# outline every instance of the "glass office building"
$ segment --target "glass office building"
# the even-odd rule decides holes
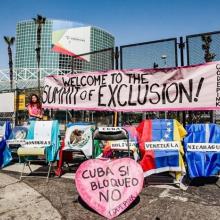
[[[84,71],[103,70],[112,69],[112,52],[111,50],[90,55],[90,62],[86,62],[80,59],[74,58],[74,60],[71,56],[58,53],[52,51],[52,34],[55,29],[65,29],[78,27],[83,25],[75,22],[58,20],[53,20],[47,19],[45,24],[42,25],[41,44],[41,53],[40,68],[53,69],[69,69],[71,68],[80,72]],[[37,68],[36,55],[35,48],[37,47],[36,43],[37,33],[37,26],[33,20],[28,20],[26,21],[22,21],[17,24],[16,31],[16,49],[15,64],[15,68]],[[94,27],[90,27],[90,52],[102,50],[108,48],[114,48],[114,37],[107,32],[101,29]]]

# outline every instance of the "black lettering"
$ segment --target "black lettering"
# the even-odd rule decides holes
[[[111,97],[109,101],[108,106],[110,107],[112,102],[113,102],[113,106],[116,107],[116,104],[114,95],[118,87],[118,85],[115,86],[114,91],[111,86],[112,85],[108,85],[111,95]]]
[[[88,179],[89,177],[90,176],[85,176],[85,173],[89,171],[88,170],[84,170],[86,171],[83,171],[82,176],[84,179]]]
[[[166,88],[166,84],[163,84],[162,95],[162,104],[166,104],[166,96],[165,92]]]
[[[147,85],[145,85],[145,93],[143,97],[143,99],[141,102],[141,92],[142,88],[141,85],[138,85],[138,96],[137,101],[140,105],[144,105],[145,104],[147,100],[147,96],[149,88],[149,86]]]
[[[110,168],[108,166],[106,169],[106,176],[110,175],[109,174],[110,172],[113,176],[114,174]]]
[[[117,180],[113,179],[110,179],[110,180],[112,187],[119,187],[118,182],[117,184]]]
[[[102,92],[101,94],[101,89],[108,86],[105,85],[103,85],[99,87],[98,98],[98,106],[106,106],[106,104],[101,103],[101,97],[103,97],[104,96]]]
[[[130,86],[129,89],[130,87],[129,92],[129,96],[128,105],[131,106],[135,106],[138,104],[134,102],[133,103],[131,102],[132,98],[132,95],[133,87],[131,84]]]
[[[120,166],[122,167],[118,167],[120,168],[118,169],[120,173],[120,176],[125,176],[127,173],[125,169],[127,168],[124,166]]]
[[[103,169],[104,168],[99,167],[98,169],[97,167],[97,171],[98,177],[101,177],[105,175],[105,173]]]
[[[96,190],[98,188],[96,182],[90,182],[91,187],[92,191]]]
[[[150,82],[147,80],[147,78],[148,74],[146,72],[145,74],[141,74],[141,84],[146,84]],[[145,77],[146,75],[146,79]]]
[[[125,187],[130,187],[131,185],[130,184],[130,180],[132,179],[128,178],[125,178]]]
[[[104,187],[108,187],[109,185],[109,181],[105,179],[104,178],[103,183]]]
[[[105,193],[100,191],[99,194],[99,200],[101,203],[102,199],[103,196],[103,198],[107,203],[109,200],[109,190],[107,190],[106,193],[106,195],[103,194]]]
[[[189,89],[188,93],[187,90],[184,86],[182,82],[179,83],[179,88],[180,96],[179,103],[182,103],[183,101],[183,94],[184,92],[185,96],[189,102],[192,102],[192,95],[193,85],[193,81],[191,78],[189,81]]]
[[[92,178],[96,177],[96,169],[94,169],[93,172],[90,170],[89,171],[91,179]]]
[[[43,94],[43,98],[42,103],[46,103],[48,99],[48,95],[47,88],[50,86],[46,85],[44,87]]]
[[[117,189],[115,189],[112,191],[111,198],[113,201],[117,201],[121,199],[121,194],[119,190]]]
[[[176,101],[178,97],[178,84],[177,83],[173,83],[169,85],[166,91],[166,97],[169,103],[172,103]],[[169,93],[169,88],[173,87],[172,86],[176,87],[174,89],[174,91],[170,92]],[[174,98],[173,99],[172,101],[169,96],[170,95],[172,95],[175,94]]]
[[[63,76],[62,79],[64,87],[68,86],[69,88],[71,79],[70,77],[68,80],[67,82],[66,80]]]
[[[160,100],[160,94],[156,91],[153,90],[153,87],[155,87],[159,88],[159,84],[155,83],[151,85],[150,89],[150,93],[156,94],[157,98],[156,99],[154,98],[152,99],[151,97],[149,100],[151,104],[157,104]]]
[[[132,178],[132,186],[134,186],[138,185],[139,181],[137,178]]]
[[[82,86],[86,86],[86,76],[82,76],[81,79],[81,84]],[[83,81],[85,78],[85,82],[83,84]]]
[[[82,93],[81,91],[80,98],[81,100],[85,100],[87,96],[87,91],[85,89]]]
[[[121,103],[120,97],[123,97],[125,93],[122,93],[121,95],[121,89],[124,85],[127,89],[127,85],[123,84],[121,86],[120,84],[117,95],[118,104],[121,106],[125,106],[127,103],[127,101],[126,101],[123,103]]]

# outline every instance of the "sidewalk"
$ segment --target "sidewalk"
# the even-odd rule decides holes
[[[57,210],[53,207],[49,201],[35,190],[23,182],[18,182],[18,180],[12,177],[2,173],[0,173],[0,220],[8,220],[15,219],[26,220],[30,219],[35,220],[47,220],[57,220],[61,219],[61,216]]]

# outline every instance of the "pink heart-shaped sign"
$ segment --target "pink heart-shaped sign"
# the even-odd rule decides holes
[[[142,168],[138,163],[133,160],[129,158],[123,158],[110,161],[111,160],[106,161],[98,159],[94,159],[88,160],[81,164],[76,173],[75,180],[77,189],[82,199],[92,208],[102,215],[109,219],[111,219],[117,216],[127,208],[136,198],[141,191],[143,186],[144,177]]]

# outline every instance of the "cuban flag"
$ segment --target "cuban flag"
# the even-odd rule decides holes
[[[215,124],[191,124],[186,126],[186,129],[188,133],[184,140],[184,145],[188,170],[189,175],[191,178],[200,177],[207,177],[212,176],[218,174],[219,171],[220,173],[220,151],[219,147],[220,143],[220,126]],[[196,143],[198,147],[202,146],[212,146],[211,143],[214,143],[218,145],[217,149],[212,150],[206,149],[202,149],[192,150],[188,148],[188,144]],[[202,142],[202,145],[197,144]]]
[[[10,135],[11,131],[11,126],[10,122],[6,121],[7,122],[0,122],[0,168],[2,168],[8,164],[12,159],[11,153],[8,147],[7,146],[6,142],[8,139]]]
[[[147,120],[143,121],[139,124],[137,128],[138,134],[139,146],[142,158],[139,164],[142,166],[145,176],[148,176],[152,174],[169,171],[176,172],[176,178],[178,178],[177,176],[182,176],[185,172],[185,168],[183,160],[183,153],[184,155],[183,147],[181,144],[182,139],[186,134],[186,132],[182,125],[177,121],[173,119],[170,120],[166,119],[158,119],[154,120]],[[156,149],[151,150],[145,149],[145,142],[159,142],[163,143],[172,141],[178,142],[180,147],[179,149]]]

